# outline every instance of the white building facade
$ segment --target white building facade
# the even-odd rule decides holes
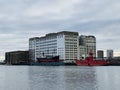
[[[55,33],[51,33],[44,35],[46,36],[40,37],[30,38],[29,41],[29,50],[30,60],[34,61],[38,60],[36,59],[39,58],[43,56],[43,52],[44,54],[44,56],[50,55],[54,56],[58,55],[60,56],[60,60],[62,60],[67,63],[73,63],[78,56],[77,57],[78,53],[78,32],[73,32],[63,31],[61,32]]]
[[[90,52],[92,51],[94,58],[96,57],[96,40],[95,36],[88,36],[83,35],[79,36],[79,58],[81,59],[85,59],[83,58],[88,57]]]

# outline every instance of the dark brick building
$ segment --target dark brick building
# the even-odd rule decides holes
[[[5,55],[5,60],[6,64],[15,65],[20,65],[29,64],[29,51],[13,51],[11,52],[6,52]]]

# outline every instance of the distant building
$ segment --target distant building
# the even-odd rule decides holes
[[[29,50],[30,60],[33,61],[37,61],[37,58],[39,58],[43,56],[51,55],[54,56],[59,55],[60,59],[61,60],[62,60],[66,63],[74,63],[75,61],[76,58],[77,60],[78,50],[78,32],[62,31],[63,32],[52,33],[46,34],[46,35],[42,37],[38,37],[30,38],[29,41]]]
[[[97,53],[97,58],[99,59],[103,59],[104,57],[104,51],[102,50],[98,50]]]
[[[88,36],[83,35],[79,36],[79,58],[83,57],[81,58],[88,57],[90,52],[92,51],[93,52],[93,56],[96,57],[96,40],[95,36]]]
[[[108,50],[107,51],[107,59],[112,59],[113,57],[113,51],[114,50],[110,49]]]
[[[27,51],[14,51],[10,52],[6,52],[5,55],[5,60],[6,64],[14,65],[19,64],[29,64],[29,52]]]

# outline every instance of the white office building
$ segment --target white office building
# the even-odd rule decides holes
[[[82,35],[80,36],[79,37],[79,58],[81,59],[85,59],[83,58],[88,57],[90,52],[92,51],[93,52],[93,56],[96,57],[96,40],[95,36],[91,36],[90,34],[90,36]]]
[[[43,52],[45,57],[47,55],[51,55],[55,56],[58,55],[60,56],[60,60],[62,60],[67,63],[73,63],[76,58],[77,60],[78,55],[77,57],[78,53],[78,32],[71,32],[67,31],[64,31],[56,33],[52,33],[46,34],[46,35],[42,37],[38,37],[30,38],[29,41],[29,50],[30,60],[34,61],[38,60],[36,59],[43,56]]]

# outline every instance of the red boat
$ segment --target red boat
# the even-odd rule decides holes
[[[99,60],[94,60],[93,57],[93,53],[91,51],[89,54],[89,57],[87,57],[83,60],[76,60],[76,64],[80,66],[102,66],[109,65],[109,61]]]

